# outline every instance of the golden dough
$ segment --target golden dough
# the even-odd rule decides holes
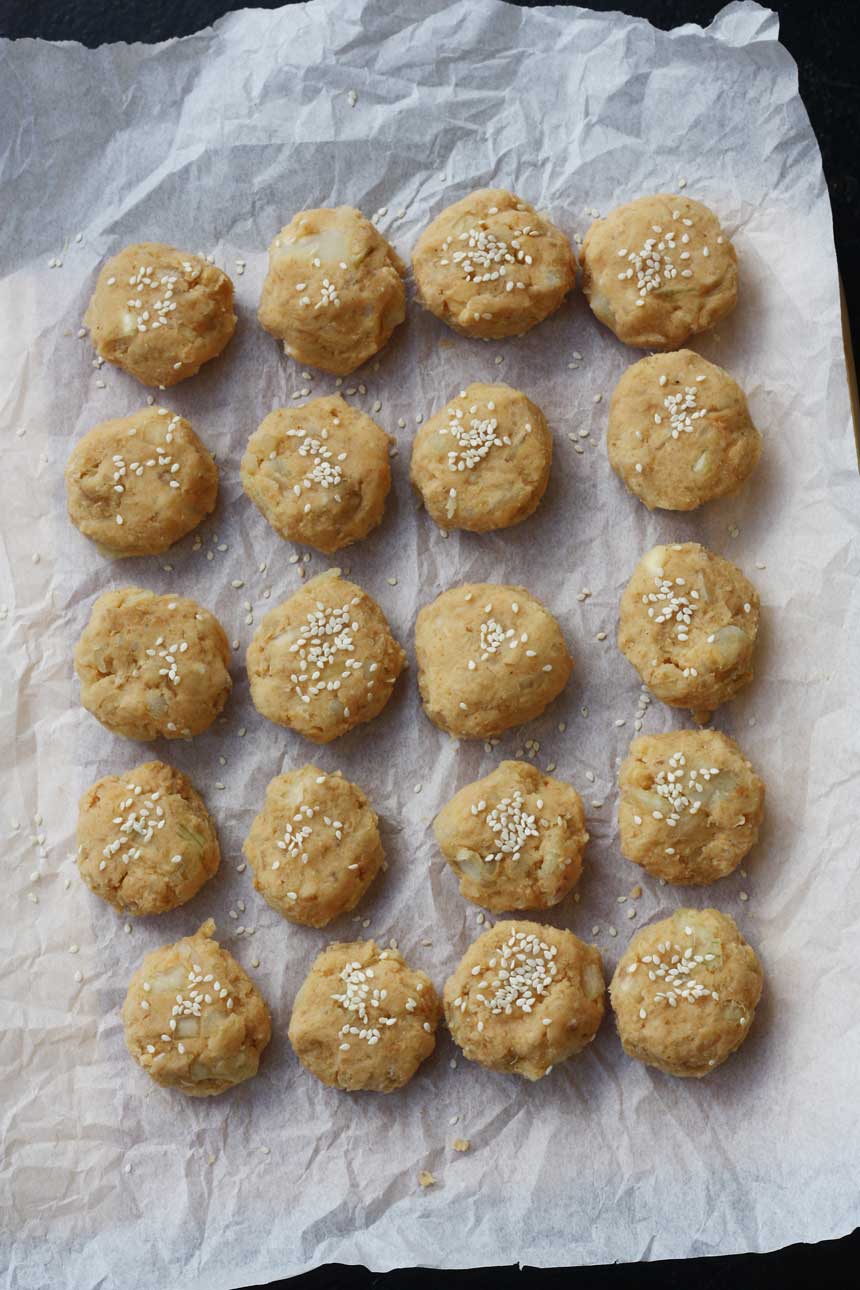
[[[762,989],[763,976],[759,960],[730,917],[714,909],[679,909],[670,917],[641,929],[633,938],[617,966],[609,991],[621,1042],[628,1055],[673,1076],[702,1077],[721,1064],[742,1044],[749,1032]]]
[[[272,779],[267,788],[264,807],[254,820],[242,850],[254,875],[254,885],[270,906],[289,921],[317,928],[355,907],[383,865],[384,857],[376,815],[362,790],[337,772],[327,774],[310,764]]]
[[[221,711],[233,686],[228,670],[230,646],[218,619],[189,598],[156,594],[136,587],[105,593],[95,601],[89,621],[75,650],[75,666],[81,685],[81,704],[107,728],[117,734],[145,742],[161,737],[169,739],[187,738],[207,730]]]
[[[411,970],[398,950],[380,948],[372,941],[332,944],[317,957],[295,1000],[289,1027],[289,1039],[303,1066],[324,1084],[346,1091],[364,1090],[389,1093],[405,1085],[435,1048],[435,1032],[442,1009],[431,981],[423,972]]]
[[[617,644],[655,696],[671,706],[689,708],[697,721],[705,721],[713,710],[734,697],[753,677],[753,656],[759,617],[759,599],[755,589],[736,566],[696,543],[655,546],[638,564],[622,596]]]
[[[564,687],[574,666],[556,619],[523,587],[480,583],[463,585],[450,589],[420,611],[416,622],[415,645],[419,671],[418,682],[426,715],[440,728],[457,737],[486,739],[539,716]]]
[[[423,232],[414,249],[412,263],[420,301],[428,310],[458,332],[471,337],[495,339],[522,334],[555,312],[575,283],[576,261],[569,241],[561,231],[520,198],[503,189],[479,189],[444,209]]]
[[[237,320],[233,310],[233,284],[227,275],[204,259],[158,242],[129,245],[105,263],[83,320],[98,353],[104,360],[123,369],[146,386],[168,388],[196,374],[203,364],[220,354],[233,336]]]
[[[764,809],[765,787],[734,741],[715,730],[681,730],[659,735],[644,735],[634,740],[619,772],[619,828],[621,853],[655,877],[677,884],[709,884],[733,872],[757,840]]]
[[[450,1033],[467,1058],[502,1074],[517,1074],[535,1082],[548,1074],[555,1065],[582,1051],[594,1039],[605,1012],[605,989],[600,952],[570,932],[546,925],[513,920],[499,922],[473,943],[444,987],[444,1010]]]
[[[617,385],[611,401],[606,445],[611,465],[627,486],[647,507],[689,512],[709,500],[736,492],[755,468],[761,453],[761,437],[751,419],[743,391],[726,372],[688,349],[644,358],[627,369]]]
[[[267,416],[250,439],[240,467],[244,490],[279,535],[330,554],[365,537],[381,521],[391,481],[388,436],[372,419],[347,404],[339,395],[315,399],[299,407],[277,409]]]
[[[270,720],[293,729],[315,743],[327,743],[381,713],[405,664],[405,653],[393,637],[384,614],[376,602],[358,586],[340,577],[336,568],[314,578],[265,616],[247,651],[247,665],[252,699],[258,711]]]
[[[412,445],[411,480],[433,520],[444,529],[456,528],[479,532],[501,529],[520,522],[534,512],[545,492],[549,479],[553,448],[552,437],[542,411],[521,392],[503,384],[472,383],[420,428]]]
[[[436,817],[433,828],[439,846],[459,881],[462,896],[494,912],[548,908],[558,903],[578,881],[582,870],[582,856],[588,837],[581,798],[572,786],[541,772],[536,766],[520,761],[503,761],[491,774],[461,789]]]
[[[582,286],[594,314],[627,345],[663,351],[680,348],[690,336],[713,327],[735,307],[738,290],[737,258],[733,245],[723,231],[716,216],[705,205],[686,197],[664,193],[640,198],[619,207],[591,225],[581,248]]]
[[[285,352],[298,362],[338,375],[347,375],[379,351],[405,317],[404,265],[386,239],[354,208],[344,206],[301,211],[277,234],[269,249],[269,270],[263,286],[258,315],[262,327],[283,342]]]
[[[272,1035],[268,1007],[256,987],[234,958],[212,938],[216,926],[210,918],[193,935],[149,953],[131,979],[122,1012],[127,1047],[133,1058],[156,1083],[196,1097],[216,1095],[257,1074],[260,1058]]]
[[[126,417],[105,421],[93,428],[76,444],[65,470],[68,511],[72,523],[108,556],[142,556],[162,553],[196,527],[216,506],[219,473],[213,459],[185,419],[163,408],[146,407]]]
[[[201,797],[183,772],[155,760],[139,766],[120,776],[108,775],[91,786],[80,798],[77,829],[77,865],[82,878],[94,893],[125,914],[148,915],[169,911],[188,902],[219,869],[220,851],[214,824]]]

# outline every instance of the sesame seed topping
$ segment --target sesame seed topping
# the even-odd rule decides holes
[[[525,284],[516,279],[506,279],[510,266],[532,264],[534,258],[523,249],[520,239],[538,236],[538,232],[529,226],[516,230],[508,241],[498,237],[484,227],[476,226],[457,235],[449,235],[442,244],[439,265],[446,266],[452,263],[459,266],[466,281],[478,284],[497,282],[508,291],[514,288],[525,289]],[[465,243],[464,249],[451,249],[456,242]],[[489,217],[498,213],[497,208],[490,208],[488,212]]]
[[[343,473],[340,463],[348,456],[345,452],[338,455],[337,460],[325,441],[328,432],[324,430],[320,438],[301,427],[286,431],[288,437],[302,439],[297,451],[300,457],[310,459],[309,467],[305,468],[301,484],[295,484],[292,489],[297,496],[301,495],[302,490],[312,490],[315,485],[325,490],[338,487],[343,481]]]
[[[521,1014],[531,1013],[539,1000],[546,998],[553,984],[558,971],[556,960],[558,950],[534,934],[514,931],[489,961],[483,972],[483,979],[474,996],[475,1003],[484,1005],[492,1015],[511,1015],[516,1011]],[[466,1000],[461,1002],[461,1009],[465,1012]],[[492,993],[484,994],[485,988]]]
[[[678,577],[674,580],[664,577],[662,572],[653,580],[658,591],[649,593],[647,599],[651,603],[648,609],[648,616],[657,624],[674,621],[677,639],[682,642],[688,640],[688,629],[691,623],[692,614],[696,608],[695,598],[689,598],[677,589],[685,585],[684,579]],[[661,605],[659,614],[655,614],[655,605]]]
[[[344,984],[344,991],[330,995],[332,999],[340,1005],[350,1018],[341,1029],[341,1033],[360,1039],[372,1046],[380,1041],[384,1028],[394,1026],[398,1019],[386,1014],[388,1010],[385,1006],[387,991],[373,985],[374,970],[370,966],[363,968],[359,962],[347,962],[338,976]],[[373,1021],[369,1014],[374,1011]],[[387,956],[384,950],[381,957]]]
[[[683,391],[676,394],[670,394],[664,399],[663,404],[669,414],[672,439],[677,439],[681,433],[690,433],[696,428],[694,422],[707,416],[708,408],[697,408],[698,391],[694,386],[686,386]],[[665,383],[661,377],[661,384]]]
[[[351,602],[341,606],[328,606],[317,600],[315,609],[306,615],[306,622],[298,639],[290,645],[290,653],[297,655],[296,668],[290,678],[294,691],[305,704],[322,692],[337,693],[344,679],[363,666],[362,661],[355,658],[355,634],[359,629],[359,623],[353,618]],[[372,663],[369,672],[375,669]]]
[[[639,250],[629,251],[625,256],[629,266],[617,274],[618,279],[634,282],[642,304],[649,293],[659,289],[678,274],[670,253],[675,251],[674,232],[670,230],[660,238],[647,238]],[[659,226],[654,226],[653,231],[660,234],[663,229]]]
[[[657,984],[663,983],[663,988],[656,990],[652,997],[652,1003],[665,1005],[674,1008],[681,1002],[693,1003],[700,999],[712,997],[717,1002],[720,996],[704,984],[698,977],[701,963],[714,960],[711,954],[695,955],[691,946],[684,947],[668,942],[659,942],[656,951],[632,962],[634,967],[640,963],[647,968],[647,979]],[[692,938],[692,928],[688,926],[683,929],[686,937]],[[645,1010],[640,1008],[640,1017],[645,1018]]]
[[[525,810],[525,801],[521,791],[517,787],[511,795],[500,800],[494,807],[487,811],[486,804],[482,799],[473,809],[473,813],[478,815],[486,811],[485,822],[488,827],[499,839],[496,850],[482,857],[486,863],[499,862],[510,855],[515,863],[520,859],[521,852],[529,837],[540,837],[535,815]]]
[[[655,818],[664,818],[668,827],[674,827],[680,822],[682,815],[695,815],[701,808],[706,784],[720,773],[716,767],[687,767],[686,755],[679,750],[670,755],[667,768],[659,770],[655,778],[654,791],[665,800],[670,812],[665,816],[661,813],[653,812]]]
[[[487,457],[493,447],[511,443],[509,437],[498,435],[498,422],[495,417],[481,418],[475,414],[466,421],[464,412],[460,407],[449,410],[449,423],[438,431],[441,438],[450,435],[456,442],[456,447],[447,453],[449,471],[460,472],[473,469]],[[472,413],[477,413],[479,405],[475,404],[468,410]]]
[[[191,1018],[201,1018],[206,1008],[216,1007],[223,1002],[228,1011],[232,1010],[234,1001],[227,988],[218,981],[214,981],[212,973],[205,973],[199,964],[193,963],[187,974],[187,983],[183,990],[175,995],[168,1024],[168,1032],[160,1035],[160,1041],[168,1048],[176,1037],[180,1020]],[[180,1053],[185,1053],[185,1046],[179,1042],[176,1047]],[[147,1045],[147,1051],[151,1053],[157,1052],[153,1045]],[[151,990],[149,983],[144,983],[144,990]]]

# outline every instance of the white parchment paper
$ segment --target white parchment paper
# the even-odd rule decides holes
[[[236,13],[196,36],[155,47],[0,44],[0,431],[2,435],[2,832],[5,864],[0,1071],[4,1149],[0,1180],[6,1286],[210,1290],[268,1280],[328,1261],[394,1265],[579,1264],[756,1250],[840,1235],[857,1223],[860,885],[857,851],[858,494],[829,207],[817,148],[773,14],[751,3],[729,5],[706,32],[691,25],[665,34],[636,19],[572,8],[524,11],[490,0],[317,0],[301,7]],[[245,441],[264,414],[296,392],[331,393],[333,378],[302,375],[255,322],[267,242],[297,208],[346,202],[362,207],[406,256],[429,218],[479,184],[507,185],[546,210],[573,237],[617,203],[683,183],[721,215],[741,255],[742,300],[734,316],[694,345],[742,382],[767,445],[759,471],[741,494],[690,516],[648,515],[611,474],[603,445],[608,396],[633,353],[596,323],[578,292],[555,317],[520,340],[488,345],[458,338],[416,307],[383,354],[342,388],[398,439],[394,489],[383,527],[341,561],[380,602],[410,654],[416,607],[462,578],[524,582],[558,614],[578,663],[571,685],[546,716],[493,750],[453,744],[422,717],[411,668],[381,718],[322,750],[261,719],[250,706],[242,659],[256,619],[299,585],[291,552],[243,497],[237,472]],[[430,819],[455,790],[522,748],[526,737],[584,794],[592,837],[581,892],[548,918],[598,942],[610,971],[633,929],[684,902],[715,903],[736,917],[765,962],[767,989],[753,1033],[738,1057],[703,1082],[672,1080],[625,1059],[608,1019],[593,1047],[534,1088],[460,1061],[447,1035],[409,1087],[393,1097],[338,1095],[301,1070],[285,1038],[291,1002],[312,959],[329,938],[392,937],[440,985],[480,928],[433,845]],[[768,823],[746,871],[706,891],[663,889],[619,856],[614,822],[616,766],[632,735],[639,680],[613,644],[619,593],[643,550],[669,539],[699,539],[741,565],[762,592],[764,619],[756,682],[718,716],[768,780]],[[150,238],[211,254],[237,281],[239,330],[224,357],[162,399],[191,420],[222,466],[218,514],[164,558],[108,563],[67,523],[61,472],[73,442],[94,423],[141,407],[146,391],[112,368],[96,369],[79,324],[101,260],[127,243]],[[97,593],[130,583],[193,595],[217,613],[239,645],[225,721],[191,743],[141,747],[111,736],[80,708],[70,658]],[[222,1098],[193,1102],[154,1087],[126,1056],[118,1012],[129,976],[147,950],[187,933],[209,916],[270,1001],[276,1030],[258,1078]],[[129,925],[86,891],[72,865],[76,799],[88,782],[158,755],[191,773],[217,818],[225,861],[217,878],[181,911]],[[495,535],[442,537],[409,495],[407,462],[415,424],[472,379],[500,379],[522,388],[546,410],[557,443],[551,485],[539,512],[523,526]],[[321,933],[284,924],[254,893],[239,848],[271,776],[311,758],[362,783],[382,817],[389,868],[358,912]],[[683,717],[653,703],[645,729],[679,727]],[[634,921],[616,899],[642,883]],[[416,1177],[426,1167],[439,1181],[425,1194]],[[450,1150],[459,1135],[473,1143],[465,1157]],[[329,564],[313,553],[308,577]]]

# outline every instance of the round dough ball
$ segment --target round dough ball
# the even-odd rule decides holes
[[[668,350],[680,348],[690,336],[711,328],[735,308],[738,289],[737,254],[713,212],[697,201],[670,193],[638,198],[594,222],[586,234],[581,251],[583,290],[596,317],[613,331],[620,341],[639,348]]]
[[[680,885],[711,883],[733,872],[758,838],[764,808],[765,786],[734,741],[716,730],[683,730],[657,735],[644,735],[634,740],[619,772],[620,797],[619,812],[620,847],[623,854],[655,877]]]
[[[220,863],[220,850],[214,824],[200,795],[182,772],[157,760],[143,764],[120,776],[110,775],[94,783],[80,798],[77,829],[77,865],[82,878],[95,894],[125,914],[148,915],[169,911],[188,902],[217,871]]]
[[[381,521],[391,481],[388,435],[369,417],[348,405],[339,395],[315,399],[302,406],[278,409],[269,414],[251,437],[241,464],[242,487],[274,529],[283,537],[330,554],[365,537]]]
[[[494,912],[548,908],[558,903],[578,881],[582,870],[582,856],[588,837],[581,798],[572,786],[541,772],[536,766],[521,761],[503,761],[493,773],[463,788],[436,816],[433,832],[446,859],[458,877],[462,896]]]
[[[258,316],[262,327],[283,342],[285,352],[295,360],[336,375],[347,375],[379,351],[405,317],[404,266],[387,240],[356,208],[343,207],[299,211],[274,239],[269,248],[269,270],[263,286]]]
[[[671,917],[644,927],[632,939],[617,966],[609,991],[621,1043],[628,1055],[673,1076],[702,1077],[724,1061],[745,1041],[762,991],[763,975],[757,956],[743,938],[732,918],[714,909],[678,909]]]
[[[583,1050],[594,1039],[604,1014],[605,992],[601,955],[595,946],[584,943],[571,932],[529,921],[502,921],[480,936],[470,947],[444,987],[444,1011],[451,1035],[467,1058],[502,1074],[518,1074],[534,1082],[549,1073],[553,1066]]]
[[[205,731],[221,712],[233,685],[228,671],[230,652],[229,642],[218,620],[193,600],[179,596],[158,595],[134,586],[103,594],[95,601],[89,621],[75,650],[75,668],[81,684],[81,702],[108,730],[125,737],[145,742],[160,738],[187,738]]]
[[[162,553],[196,527],[215,507],[218,489],[218,471],[214,461],[187,421],[163,408],[147,407],[129,416],[100,423],[77,442],[65,470],[68,511],[72,523],[108,556],[142,556]]]
[[[126,247],[104,264],[83,320],[97,352],[103,359],[129,373],[146,386],[168,388],[196,374],[202,365],[222,352],[234,334],[237,318],[233,311],[233,283],[225,273],[202,258],[161,243],[143,243]]]
[[[242,849],[254,875],[254,885],[271,907],[291,922],[321,928],[340,915],[354,909],[385,861],[376,815],[362,790],[337,772],[327,774],[310,764],[272,779],[267,788],[264,808],[256,817]]]
[[[640,560],[621,599],[618,645],[651,691],[669,706],[689,708],[697,721],[706,721],[713,710],[732,698],[753,678],[753,654],[759,619],[759,596],[752,585],[735,565],[695,543],[656,546]]]
[[[711,499],[734,493],[754,470],[761,453],[761,437],[751,419],[743,391],[725,371],[688,350],[647,357],[629,367],[614,390],[610,407],[607,441],[609,461],[624,483],[649,508],[690,511]]]
[[[487,739],[539,716],[564,687],[574,666],[556,619],[523,587],[480,583],[462,585],[446,592],[420,611],[416,624],[415,645],[419,672],[418,681],[425,712],[431,721],[455,737]]]
[[[373,940],[332,944],[317,957],[295,1000],[288,1034],[297,1056],[308,1071],[326,1085],[346,1091],[366,1090],[387,1093],[404,1086],[435,1047],[435,1033],[441,1011],[438,997],[430,979],[423,972],[411,970],[397,949],[380,949]]]
[[[504,528],[523,521],[535,510],[545,492],[549,479],[553,448],[552,437],[542,411],[521,392],[503,384],[472,383],[423,426],[414,439],[411,463],[411,479],[433,520],[444,529],[459,528],[478,533]]]
[[[233,957],[212,938],[216,924],[210,919],[193,935],[149,953],[131,980],[122,1011],[126,1042],[131,1055],[155,1082],[193,1096],[216,1095],[257,1074],[260,1058],[272,1035],[268,1007],[255,985]]]
[[[316,743],[327,743],[377,716],[386,705],[405,662],[405,653],[392,635],[388,623],[378,604],[357,585],[340,577],[337,568],[315,577],[283,603],[269,612],[255,633],[246,656],[252,699],[258,711],[269,720],[292,729]]]
[[[479,189],[444,209],[422,233],[413,251],[413,270],[421,304],[454,330],[473,338],[498,339],[526,332],[557,310],[576,280],[576,256],[564,234],[527,203],[504,189]]]

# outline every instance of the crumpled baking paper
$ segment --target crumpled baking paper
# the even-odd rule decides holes
[[[321,0],[279,11],[236,13],[196,36],[154,47],[0,44],[2,544],[4,932],[2,1057],[4,1285],[12,1290],[49,1287],[210,1290],[265,1281],[332,1260],[370,1265],[583,1264],[755,1250],[837,1236],[854,1226],[860,1168],[857,832],[858,496],[829,206],[817,148],[773,14],[751,3],[729,5],[706,31],[690,25],[665,34],[636,19],[572,8],[523,11],[492,0]],[[341,388],[398,439],[394,487],[383,527],[338,561],[380,602],[410,654],[416,608],[459,579],[524,582],[558,615],[578,664],[570,686],[545,716],[493,749],[453,743],[422,716],[411,666],[381,718],[321,750],[258,717],[250,703],[242,658],[255,621],[299,586],[299,564],[240,491],[239,464],[246,438],[271,407],[335,390],[333,378],[302,372],[255,323],[268,241],[297,208],[346,202],[364,209],[405,256],[431,216],[478,185],[508,185],[581,237],[595,211],[682,185],[716,210],[735,239],[743,272],[738,311],[694,346],[741,381],[766,443],[761,467],[741,493],[692,515],[648,514],[611,473],[603,447],[609,394],[635,358],[593,319],[579,291],[553,318],[521,339],[489,344],[459,339],[416,306],[383,353]],[[525,747],[583,793],[592,837],[580,895],[546,915],[602,947],[608,975],[634,929],[685,902],[728,910],[761,954],[768,984],[754,1030],[740,1054],[703,1082],[673,1080],[626,1059],[608,1017],[593,1047],[534,1087],[464,1062],[446,1035],[408,1089],[389,1097],[328,1091],[300,1068],[285,1038],[292,999],[312,959],[329,939],[393,938],[440,986],[480,927],[432,843],[432,815],[461,786]],[[619,594],[639,556],[656,541],[698,539],[738,563],[760,588],[765,613],[755,682],[715,720],[741,743],[768,783],[768,824],[744,871],[706,891],[663,888],[619,856],[615,826],[615,771],[632,735],[640,682],[613,643]],[[225,356],[162,398],[189,419],[221,463],[222,493],[216,516],[162,559],[107,562],[66,521],[62,471],[73,442],[97,421],[138,409],[147,391],[109,366],[98,369],[79,324],[101,260],[125,244],[148,238],[211,254],[237,281],[239,328]],[[222,723],[192,742],[142,747],[109,735],[80,707],[71,654],[97,594],[129,583],[192,595],[217,613],[235,642],[235,690]],[[146,951],[192,931],[209,915],[271,1004],[275,1033],[258,1078],[217,1100],[191,1101],[153,1086],[125,1053],[119,1011],[128,979]],[[225,857],[220,873],[191,904],[167,916],[128,923],[88,893],[72,866],[76,800],[90,781],[155,755],[189,772],[216,816]],[[506,533],[443,537],[410,496],[407,461],[416,423],[472,379],[506,380],[544,407],[557,442],[551,484],[537,515]],[[239,849],[271,776],[309,760],[358,780],[381,815],[389,867],[359,909],[322,932],[287,925],[255,895]],[[654,702],[645,730],[680,727],[684,717]],[[308,578],[336,562],[297,551]],[[438,1180],[426,1193],[416,1181],[424,1168]],[[641,900],[616,903],[640,882]]]

